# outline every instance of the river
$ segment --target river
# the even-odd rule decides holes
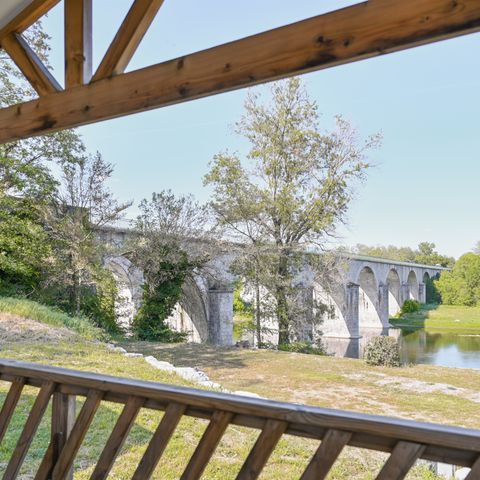
[[[470,333],[464,331],[432,332],[421,329],[406,329],[392,328],[384,331],[366,330],[361,332],[362,337],[358,339],[325,338],[324,343],[328,353],[341,357],[356,358],[361,358],[366,344],[373,336],[382,335],[392,336],[398,340],[402,364],[426,364],[450,367],[471,368],[480,368],[480,334],[474,332]]]

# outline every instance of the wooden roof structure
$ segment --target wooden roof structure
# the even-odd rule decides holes
[[[22,33],[61,0],[2,0],[0,4],[0,45],[16,64],[39,95],[38,99],[0,110],[0,143],[65,129],[203,97],[294,75],[339,65],[479,31],[480,27],[480,0],[370,0],[265,32],[127,73],[126,68],[144,35],[162,6],[163,0],[134,0],[131,7],[96,71],[92,71],[92,0],[64,0],[65,36],[65,89],[61,86],[25,41]]]

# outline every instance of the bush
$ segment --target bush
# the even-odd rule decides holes
[[[173,330],[167,325],[166,320],[170,315],[180,297],[183,280],[182,278],[175,278],[169,281],[165,281],[154,287],[147,284],[143,284],[143,302],[133,321],[133,332],[139,340],[156,341],[171,343],[184,342],[189,334],[183,332],[178,332]]]
[[[400,357],[398,344],[394,338],[386,336],[379,336],[371,339],[365,347],[364,355],[364,359],[367,365],[377,366],[398,367],[400,366]]]
[[[94,324],[112,334],[119,334],[123,332],[117,322],[117,317],[115,305],[118,297],[118,290],[116,282],[111,272],[105,270],[101,270],[95,273],[95,288],[87,289],[83,296],[82,313],[86,316],[91,319]]]
[[[401,309],[400,314],[403,315],[417,312],[421,309],[421,304],[416,300],[406,300],[402,306]]]

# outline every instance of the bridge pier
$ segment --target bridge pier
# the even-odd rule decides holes
[[[425,304],[426,302],[426,288],[425,283],[419,283],[419,302]]]
[[[402,306],[405,301],[410,299],[410,286],[408,283],[404,282],[401,286],[401,296],[400,294],[401,299],[401,303],[400,307],[402,307]]]
[[[389,289],[388,284],[380,283],[379,286],[379,314],[382,325],[384,328],[388,328],[390,326],[389,321]]]
[[[229,288],[213,289],[208,290],[208,327],[209,329],[208,342],[216,346],[231,346],[233,343],[233,289]]]
[[[346,285],[346,309],[345,320],[350,337],[351,338],[360,338],[359,329],[359,284],[351,282]]]

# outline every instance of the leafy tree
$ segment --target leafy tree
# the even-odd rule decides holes
[[[71,131],[59,133],[0,145],[0,281],[3,289],[10,289],[12,294],[19,290],[30,294],[37,288],[42,276],[43,266],[50,261],[51,246],[38,214],[38,208],[49,201],[56,188],[56,182],[48,166],[51,161],[67,162],[84,149],[83,144],[77,134]],[[0,108],[6,107],[33,98],[36,94],[6,54],[0,50]],[[37,23],[25,32],[28,42],[44,62],[48,65],[48,36],[42,31],[41,24]]]
[[[141,212],[134,223],[135,235],[131,248],[130,256],[133,263],[143,270],[145,282],[143,288],[143,302],[134,320],[133,327],[140,339],[171,341],[183,340],[184,336],[171,331],[165,321],[173,312],[175,306],[181,298],[184,282],[193,277],[194,273],[205,266],[210,257],[210,251],[215,248],[211,243],[211,238],[208,227],[208,210],[193,199],[190,195],[177,197],[170,190],[152,194],[151,200],[143,199],[139,206]]]
[[[48,284],[61,287],[70,294],[65,300],[68,309],[77,315],[82,311],[84,305],[83,298],[87,290],[92,290],[99,284],[98,280],[101,276],[104,248],[98,236],[99,229],[120,219],[131,203],[119,203],[108,188],[106,182],[112,177],[113,165],[106,163],[98,152],[94,155],[78,157],[75,162],[62,164],[62,177],[61,184],[53,199],[43,210],[45,223],[48,227],[50,237],[54,240],[55,252],[55,263],[50,270]]]
[[[445,267],[451,267],[455,264],[455,259],[451,257],[445,256],[438,253],[435,249],[435,244],[430,242],[423,242],[418,245],[417,253],[415,257],[415,263],[430,265],[439,265]]]
[[[478,241],[475,246],[473,250],[474,253],[478,255],[480,255],[480,241]]]
[[[435,285],[440,293],[443,304],[471,306],[480,305],[480,255],[473,253],[466,253],[458,259],[451,272],[443,272],[439,280],[435,281]]]
[[[273,310],[279,326],[279,344],[288,344],[297,314],[299,283],[297,274],[303,265],[305,248],[314,246],[322,248],[335,231],[335,227],[343,221],[353,194],[353,187],[357,181],[363,179],[369,165],[365,157],[366,152],[380,143],[378,136],[369,137],[365,142],[360,143],[355,132],[346,120],[338,116],[335,131],[325,132],[320,129],[318,107],[308,96],[298,78],[272,85],[272,103],[263,103],[258,95],[251,93],[245,102],[245,114],[236,126],[236,131],[250,142],[250,151],[243,161],[239,155],[227,152],[216,154],[204,182],[213,187],[213,207],[218,221],[232,237],[247,243],[254,252],[253,258],[267,258],[262,268],[253,269],[254,276],[261,272],[261,283],[273,300]]]

